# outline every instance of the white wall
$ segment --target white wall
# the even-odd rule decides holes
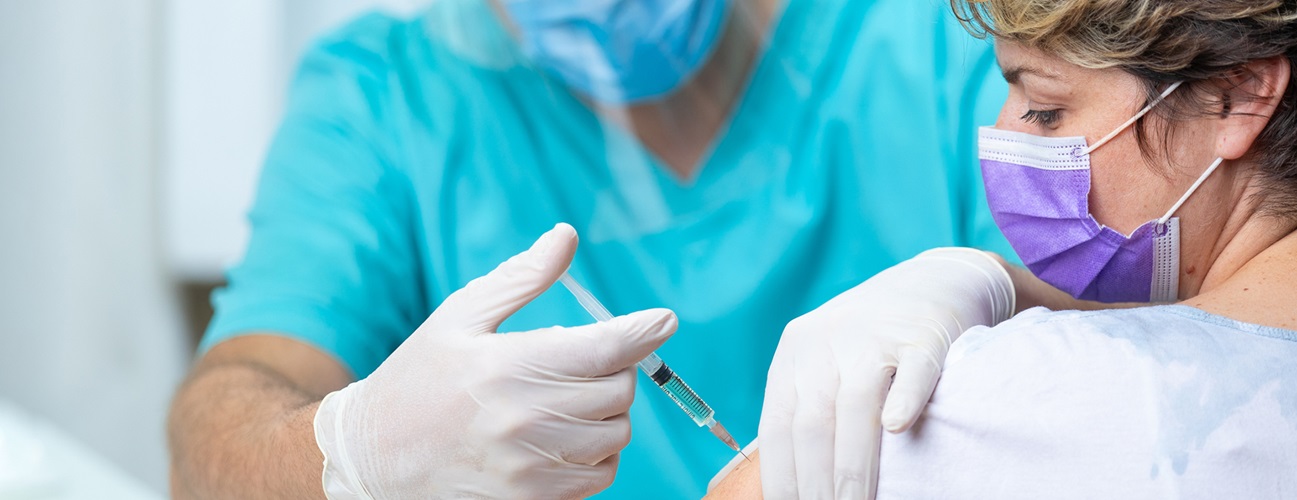
[[[180,279],[215,279],[241,253],[245,238],[243,217],[265,146],[279,117],[283,91],[300,51],[317,33],[374,4],[409,12],[420,0],[0,0],[0,400],[7,400],[65,430],[158,491],[166,488],[164,421],[169,400],[189,361],[175,287]]]
[[[161,492],[165,485],[164,418],[172,390],[187,361],[171,289],[163,270],[157,221],[156,94],[157,4],[152,0],[0,0],[0,397],[53,422]]]
[[[169,266],[185,277],[205,281],[219,281],[222,268],[232,262],[246,241],[246,227],[241,216],[249,206],[260,160],[271,137],[281,106],[288,60],[282,52],[283,10],[280,2],[263,0],[227,0],[219,1],[178,1],[169,3],[165,13],[161,95],[164,102],[162,163],[164,240]]]
[[[260,163],[281,114],[284,93],[301,54],[314,39],[364,10],[379,9],[398,14],[409,14],[428,0],[226,0],[218,1],[175,1],[168,4],[164,51],[165,117],[163,160],[166,251],[170,267],[185,278],[203,281],[219,281],[225,268],[240,257],[248,235],[244,214],[250,204]]]

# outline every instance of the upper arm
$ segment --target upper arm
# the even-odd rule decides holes
[[[741,462],[713,488],[708,491],[704,499],[722,500],[727,499],[760,500],[762,496],[760,469],[760,451],[758,450],[750,455],[750,460]]]
[[[292,87],[284,119],[264,163],[255,202],[249,216],[252,233],[243,260],[228,273],[229,286],[215,295],[216,314],[203,342],[202,351],[248,333],[267,332],[291,338],[337,358],[358,377],[365,377],[419,325],[427,311],[422,292],[416,206],[408,177],[401,168],[395,134],[389,133],[392,115],[399,106],[394,95],[391,63],[383,48],[388,29],[380,18],[359,21],[340,39],[323,43],[306,55]]]

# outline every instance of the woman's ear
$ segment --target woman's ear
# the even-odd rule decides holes
[[[1250,62],[1221,80],[1222,100],[1221,121],[1217,126],[1216,155],[1227,160],[1236,160],[1247,154],[1275,112],[1288,86],[1292,69],[1288,57],[1276,56]]]

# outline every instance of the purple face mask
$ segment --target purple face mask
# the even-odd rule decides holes
[[[1224,160],[1218,159],[1162,218],[1144,224],[1129,235],[1124,235],[1099,223],[1089,212],[1088,199],[1090,188],[1090,153],[1122,132],[1178,87],[1178,83],[1172,85],[1155,101],[1093,146],[1088,146],[1085,137],[1050,138],[983,127],[980,132],[979,153],[988,202],[995,221],[1024,263],[1036,276],[1077,298],[1105,302],[1170,302],[1178,299],[1179,257],[1179,220],[1171,216]]]

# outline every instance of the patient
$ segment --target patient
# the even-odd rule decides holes
[[[972,329],[952,345],[942,378],[922,419],[906,433],[884,436],[878,486],[879,498],[1297,498],[1297,193],[1297,95],[1291,73],[1297,54],[1297,0],[952,0],[952,4],[970,29],[993,37],[1010,93],[995,127],[982,130],[979,149],[989,202],[997,223],[1034,274],[1075,297],[1110,302],[1145,302],[1144,307],[1094,312],[1031,309],[995,327]],[[760,493],[759,456],[723,477],[711,494],[717,498],[756,498]],[[792,496],[786,484],[765,484],[765,491]]]

